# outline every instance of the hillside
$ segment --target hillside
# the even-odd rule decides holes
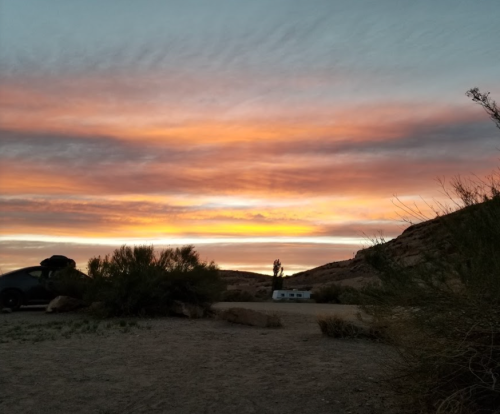
[[[254,295],[261,295],[265,296],[270,294],[271,282],[272,277],[262,274],[250,272],[233,270],[220,270],[220,274],[223,280],[226,282],[228,290],[239,290],[246,291]]]
[[[449,238],[451,234],[445,230],[464,220],[475,219],[485,212],[492,206],[490,201],[467,207],[455,212],[413,225],[404,230],[402,234],[387,242],[383,243],[385,252],[396,261],[410,267],[424,260],[429,256],[446,255],[456,255]],[[339,284],[360,287],[371,281],[377,280],[377,272],[369,263],[368,257],[372,256],[375,252],[374,246],[358,251],[353,259],[330,263],[302,272],[293,275],[286,279],[286,288],[316,288],[334,282]]]
[[[295,274],[286,279],[286,287],[291,288],[317,288],[334,282],[339,284],[360,287],[369,282],[377,279],[377,272],[368,262],[367,258],[374,250],[374,246],[358,251],[353,259],[329,263],[306,271]],[[438,218],[410,226],[399,236],[383,244],[389,254],[393,257],[411,266],[423,258],[423,253],[427,251],[430,244],[431,239],[435,241],[439,239],[439,229],[442,218]]]
[[[475,213],[487,211],[490,202],[471,206],[452,213],[410,226],[399,236],[384,243],[384,249],[393,259],[407,266],[412,266],[425,259],[426,255],[453,255],[454,251],[448,241],[443,223],[447,220],[449,226],[466,219],[474,218]],[[333,262],[302,272],[297,273],[284,279],[284,289],[301,289],[312,290],[333,283],[358,287],[377,280],[377,272],[370,263],[368,258],[376,253],[374,246],[358,251],[353,259]],[[228,283],[230,289],[237,289],[246,290],[252,293],[264,290],[270,291],[271,277],[256,273],[232,271],[223,271],[223,276]]]
[[[374,252],[374,246],[358,251],[353,259],[333,262],[302,272],[297,273],[284,279],[284,289],[315,289],[332,283],[360,287],[372,281],[377,280],[377,272],[369,263],[367,257]],[[402,234],[384,244],[388,254],[410,266],[423,259],[424,253],[429,254],[429,245],[441,253],[450,254],[448,246],[445,241],[444,232],[440,230],[444,218],[466,214],[471,208],[413,225],[404,230]],[[230,289],[237,289],[246,290],[252,293],[265,289],[270,291],[271,277],[255,273],[232,271],[223,271],[223,277],[228,283]]]

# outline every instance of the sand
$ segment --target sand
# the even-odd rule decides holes
[[[382,344],[366,340],[336,340],[322,336],[313,318],[316,313],[340,312],[355,317],[356,307],[342,305],[251,303],[247,304],[218,304],[217,307],[244,306],[281,314],[285,327],[277,329],[265,329],[236,325],[214,319],[196,320],[165,318],[138,321],[138,326],[121,329],[119,321],[114,321],[112,328],[106,327],[108,322],[101,323],[95,332],[78,331],[64,336],[57,334],[44,336],[43,332],[52,332],[50,327],[60,322],[64,333],[65,324],[88,318],[80,314],[48,315],[40,311],[29,310],[0,315],[0,413],[98,414],[125,413],[315,413],[389,414],[399,412],[391,407],[391,397],[381,379],[384,367],[394,355],[390,348]],[[30,335],[30,329],[43,334]]]

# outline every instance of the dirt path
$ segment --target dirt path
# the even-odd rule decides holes
[[[0,316],[0,413],[98,414],[127,413],[288,413],[319,414],[324,413],[389,414],[388,401],[380,381],[382,368],[391,354],[390,349],[378,343],[359,340],[338,340],[322,337],[310,314],[281,312],[285,327],[280,329],[264,329],[233,325],[217,320],[193,320],[165,318],[148,321],[139,320],[139,326],[120,328],[126,321],[106,322],[87,332],[80,327],[64,337],[68,324],[91,325],[82,315],[46,315],[41,312],[26,311]],[[42,333],[57,330],[59,334],[30,336],[30,329]]]

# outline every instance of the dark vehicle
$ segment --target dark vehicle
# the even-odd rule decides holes
[[[49,265],[44,266],[37,266],[29,267],[13,271],[0,276],[0,309],[5,308],[9,308],[16,310],[25,305],[47,304],[57,296],[57,289],[53,288],[57,285],[57,275],[66,268],[65,263],[60,260],[56,263],[50,261],[50,259],[46,259],[42,263]],[[87,275],[71,267],[72,274],[83,281],[89,278]],[[67,262],[70,267],[75,263],[70,258],[71,262]]]

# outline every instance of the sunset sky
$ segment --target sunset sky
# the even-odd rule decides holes
[[[0,271],[32,265],[53,254],[67,254],[84,270],[90,256],[109,253],[120,244],[153,244],[160,247],[194,244],[204,260],[214,260],[221,268],[271,273],[273,259],[280,258],[287,274],[350,257],[380,231],[388,238],[399,235],[405,227],[393,202],[395,196],[408,203],[442,198],[436,178],[488,173],[499,165],[500,132],[482,109],[464,94],[475,85],[500,101],[500,4],[498,0],[210,0],[0,0]]]

